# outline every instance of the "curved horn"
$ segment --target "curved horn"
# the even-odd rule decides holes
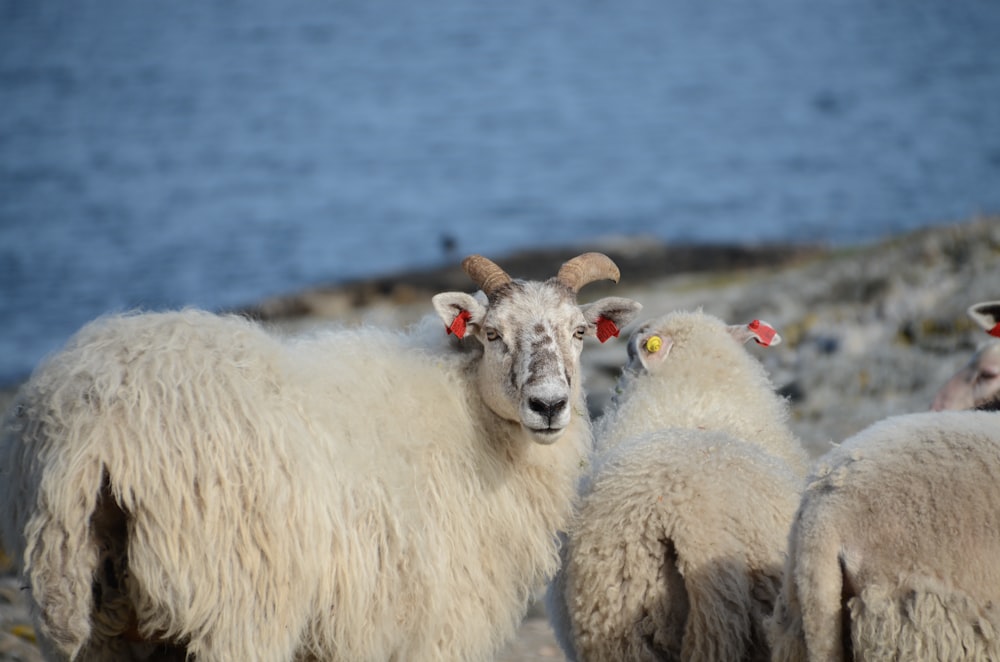
[[[608,279],[617,283],[620,277],[620,271],[613,261],[603,253],[590,252],[578,256],[564,263],[558,272],[556,278],[571,289],[576,294],[584,285],[597,280]]]
[[[510,276],[501,268],[490,260],[480,255],[470,255],[462,261],[462,268],[487,296],[491,295],[498,288],[511,281]]]

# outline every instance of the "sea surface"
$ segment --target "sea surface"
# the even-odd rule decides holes
[[[0,384],[19,380],[86,321],[109,311],[197,306],[225,309],[301,288],[442,263],[476,251],[495,257],[523,248],[594,242],[605,237],[640,235],[675,242],[858,244],[921,226],[953,222],[1000,210],[1000,3],[995,0],[711,0],[505,0],[499,3],[470,0],[169,0],[0,0]]]

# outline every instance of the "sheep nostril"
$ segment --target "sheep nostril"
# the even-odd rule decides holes
[[[567,403],[567,399],[563,398],[556,400],[548,401],[537,398],[531,398],[529,401],[529,406],[531,410],[541,415],[545,416],[547,420],[550,420],[564,409]]]

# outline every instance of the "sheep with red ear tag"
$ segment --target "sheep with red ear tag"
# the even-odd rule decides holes
[[[806,454],[787,426],[788,404],[777,395],[761,363],[743,347],[750,339],[766,347],[780,343],[780,334],[763,320],[731,326],[704,312],[675,312],[643,324],[628,340],[629,360],[618,383],[612,407],[594,425],[598,452],[591,471],[583,480],[579,510],[565,538],[563,567],[547,597],[554,629],[568,656],[577,660],[767,660],[763,620],[769,614],[779,586],[788,530],[795,511],[807,464]]]
[[[445,327],[435,331],[465,338],[466,352],[428,342],[423,333],[381,328],[334,329],[303,338],[277,337],[246,319],[193,310],[112,316],[90,323],[33,374],[0,431],[0,538],[16,558],[41,643],[56,659],[139,659],[158,649],[205,662],[244,660],[487,660],[514,634],[531,598],[558,568],[557,533],[570,517],[578,479],[592,449],[591,423],[585,406],[580,360],[586,336],[612,337],[638,313],[639,303],[613,296],[580,305],[576,295],[588,282],[619,279],[619,268],[605,255],[590,253],[566,261],[548,281],[517,280],[484,256],[469,256],[462,265],[482,294],[442,292],[431,301]]]

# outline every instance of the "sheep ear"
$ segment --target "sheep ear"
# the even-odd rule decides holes
[[[989,334],[996,337],[1000,337],[1000,301],[990,301],[975,304],[968,309],[968,315],[981,327]]]
[[[765,346],[771,346],[779,344],[782,339],[774,327],[763,321],[756,319],[745,325],[733,325],[728,327],[728,330],[732,336],[738,343],[743,344],[751,339],[755,340],[758,344]]]
[[[466,334],[468,326],[479,326],[485,316],[486,308],[477,298],[469,294],[460,292],[446,292],[435,295],[432,299],[433,306],[444,323],[448,335],[453,333],[459,338],[463,338]]]
[[[618,297],[607,297],[590,304],[582,305],[581,309],[588,325],[588,334],[597,337],[602,343],[613,337],[618,337],[621,329],[634,319],[641,310],[641,304],[629,299]]]
[[[629,339],[628,348],[629,364],[634,368],[640,366],[647,371],[652,371],[662,363],[672,348],[673,342],[671,336],[663,336],[650,329],[640,329]]]

